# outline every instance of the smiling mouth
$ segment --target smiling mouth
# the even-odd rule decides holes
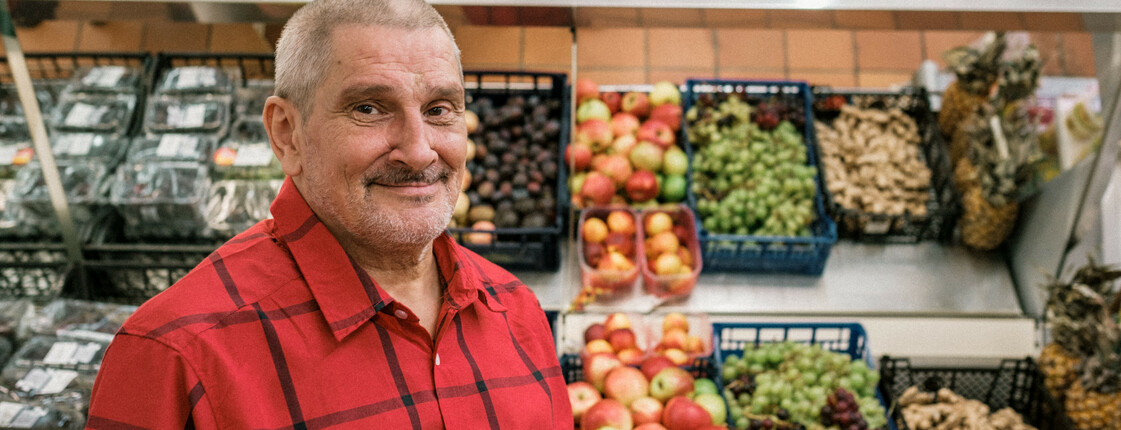
[[[421,188],[430,186],[437,183],[446,183],[453,173],[447,169],[434,165],[421,171],[415,171],[405,168],[391,168],[376,174],[366,179],[365,183],[367,187],[375,185],[386,187],[399,188]]]

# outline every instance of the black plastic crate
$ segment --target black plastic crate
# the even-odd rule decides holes
[[[566,171],[561,164],[560,151],[568,139],[569,105],[566,75],[562,73],[546,73],[511,71],[464,71],[465,91],[469,101],[482,97],[493,100],[496,104],[503,103],[510,97],[536,95],[549,100],[561,101],[560,129],[555,148],[555,160],[557,167],[555,190],[555,216],[553,222],[545,227],[537,228],[497,228],[493,231],[476,230],[468,227],[457,227],[447,229],[462,245],[504,268],[529,270],[556,271],[560,264],[560,246],[565,230],[565,203],[568,199]],[[490,235],[490,244],[472,244],[460,239],[469,234]]]
[[[698,229],[705,271],[728,272],[758,272],[818,275],[822,273],[832,247],[837,239],[837,226],[826,214],[822,192],[821,171],[815,175],[816,192],[814,199],[815,218],[810,227],[811,237],[801,237],[751,236],[709,233],[703,226],[704,219],[697,210],[697,197],[692,185],[688,186],[687,197],[690,206],[697,215]],[[750,98],[765,99],[778,98],[791,105],[803,106],[808,119],[801,129],[807,152],[807,165],[817,167],[816,145],[809,115],[811,102],[809,86],[802,82],[781,82],[714,80],[691,80],[686,81],[686,90],[683,96],[683,111],[688,112],[702,94],[723,93],[740,93]],[[685,120],[682,125],[680,136],[690,160],[689,175],[691,184],[695,184],[692,164],[694,149],[688,138],[689,121]]]
[[[0,300],[8,300],[25,298],[39,304],[44,304],[58,297],[74,273],[74,265],[69,259],[64,245],[58,242],[18,241],[0,241]]]
[[[275,63],[273,54],[269,53],[246,54],[240,53],[220,54],[216,53],[161,53],[156,57],[152,85],[170,68],[190,66],[206,66],[237,69],[240,73],[239,87],[244,87],[255,81],[273,81],[275,73]]]
[[[881,360],[881,372],[880,389],[890,403],[889,416],[899,430],[910,429],[904,421],[896,400],[908,387],[917,386],[921,391],[934,392],[941,388],[948,388],[960,396],[984,402],[994,412],[1005,407],[1010,407],[1023,416],[1025,422],[1043,430],[1066,429],[1073,428],[1059,404],[1050,395],[1045,387],[1042,374],[1032,358],[1002,360],[998,367],[992,368],[913,367],[909,359],[884,356]]]
[[[931,173],[931,182],[926,216],[874,214],[844,207],[835,201],[824,174],[825,168],[823,161],[819,155],[818,166],[822,175],[824,199],[830,214],[837,223],[840,236],[866,242],[914,243],[926,240],[952,241],[954,227],[960,208],[952,183],[953,168],[949,158],[949,154],[929,104],[929,99],[924,89],[910,87],[897,92],[855,91],[834,91],[828,88],[814,87],[813,118],[829,125],[839,116],[840,110],[831,107],[827,101],[834,97],[842,97],[847,104],[862,108],[887,109],[898,108],[915,121],[921,137],[920,154]],[[818,155],[822,154],[818,140]]]

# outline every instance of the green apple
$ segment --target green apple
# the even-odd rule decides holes
[[[667,202],[679,202],[684,200],[686,195],[686,181],[684,175],[669,175],[664,178],[661,188],[661,200]]]
[[[694,401],[696,403],[706,410],[711,416],[714,424],[722,424],[726,422],[727,412],[724,400],[720,395],[713,393],[703,393],[695,396]]]
[[[715,382],[710,379],[706,378],[699,378],[694,381],[694,391],[697,395],[706,393],[713,394],[718,394],[717,386],[716,386]]]
[[[598,119],[602,120],[606,123],[610,123],[611,117],[611,113],[609,107],[602,101],[598,99],[587,99],[578,106],[576,114],[577,124],[579,124],[591,119]]]
[[[682,176],[686,174],[688,167],[688,161],[686,153],[677,146],[673,146],[666,150],[662,158],[662,166],[663,172],[667,175],[673,175]]]
[[[654,86],[649,96],[650,105],[655,107],[665,104],[670,104],[681,105],[681,95],[678,86],[668,81],[658,81]]]

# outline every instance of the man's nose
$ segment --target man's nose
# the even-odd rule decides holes
[[[438,160],[438,153],[432,148],[430,136],[428,136],[429,128],[421,113],[416,112],[399,116],[394,126],[389,131],[394,134],[389,137],[394,146],[389,157],[394,161],[400,161],[415,170],[422,170]]]

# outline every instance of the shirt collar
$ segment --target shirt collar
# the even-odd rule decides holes
[[[285,181],[270,209],[274,218],[275,236],[290,252],[337,340],[341,341],[387,305],[393,302],[392,298],[356,264],[310,208],[289,176]],[[442,276],[446,283],[445,300],[452,309],[461,309],[481,299],[491,311],[503,312],[507,309],[488,295],[478,273],[478,268],[464,252],[445,232],[434,243],[433,247]]]

